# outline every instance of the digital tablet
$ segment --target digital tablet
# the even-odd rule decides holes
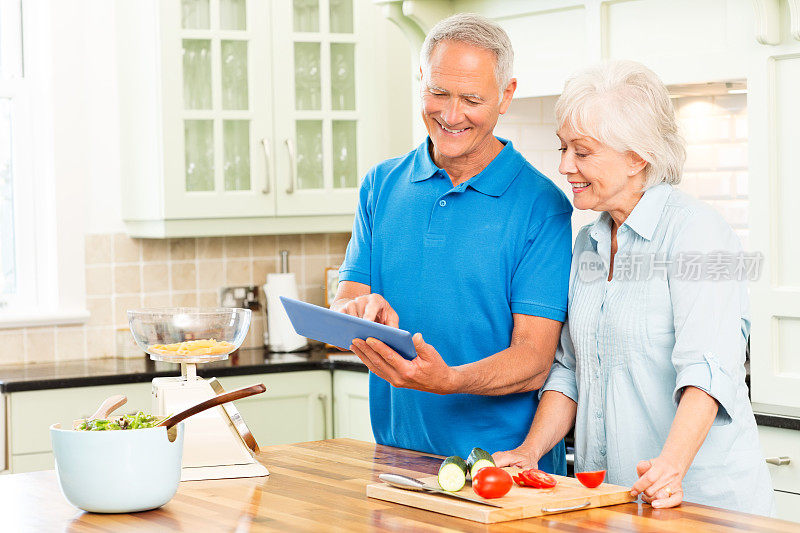
[[[296,332],[300,335],[348,350],[354,339],[366,339],[370,337],[380,340],[405,358],[410,360],[416,357],[416,352],[412,339],[412,334],[406,331],[349,315],[333,311],[329,309],[304,302],[280,296],[281,301]]]

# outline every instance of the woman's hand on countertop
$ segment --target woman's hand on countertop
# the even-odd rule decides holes
[[[685,474],[685,469],[679,467],[675,462],[660,456],[654,459],[640,461],[637,465],[637,474],[639,478],[636,483],[632,486],[631,495],[636,496],[641,495],[643,501],[650,504],[655,508],[664,508],[678,506],[683,500],[682,481]]]

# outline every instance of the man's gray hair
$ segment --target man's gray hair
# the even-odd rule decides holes
[[[442,20],[433,27],[426,37],[420,53],[420,64],[424,74],[429,76],[430,72],[429,59],[437,44],[443,41],[453,41],[466,43],[492,52],[496,58],[495,71],[496,81],[501,97],[503,92],[510,82],[512,77],[514,54],[510,39],[502,27],[495,22],[481,15],[474,13],[459,13]]]
[[[679,131],[674,109],[665,86],[658,76],[643,64],[628,60],[614,60],[580,71],[567,80],[562,94],[554,106],[558,126],[566,125],[579,134],[593,138],[619,152],[633,151],[648,163],[645,172],[645,189],[663,182],[674,184],[680,183],[686,155],[685,141]]]

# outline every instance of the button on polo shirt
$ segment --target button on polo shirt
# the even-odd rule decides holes
[[[523,158],[507,140],[499,139],[505,147],[483,171],[455,187],[446,172],[435,165],[429,153],[429,140],[405,156],[386,161],[371,169],[362,183],[353,233],[340,272],[340,279],[367,284],[374,293],[382,294],[398,313],[402,330],[421,333],[450,366],[472,363],[510,347],[514,312],[561,321],[565,319],[571,252],[570,204],[561,191]],[[526,436],[538,402],[535,391],[501,396],[441,395],[394,387],[371,373],[370,378],[370,402],[373,431],[379,443],[446,455],[466,456],[474,445],[492,452],[517,447]],[[565,473],[563,444],[541,460],[539,467],[555,473]]]

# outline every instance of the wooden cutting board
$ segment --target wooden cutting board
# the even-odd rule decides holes
[[[620,504],[636,500],[629,494],[630,488],[605,483],[594,489],[585,488],[577,479],[563,476],[554,476],[557,480],[557,485],[552,489],[534,489],[514,485],[508,495],[490,501],[503,507],[502,509],[486,506],[431,493],[416,492],[393,487],[384,483],[376,483],[367,485],[365,494],[369,497],[484,523],[494,523],[540,516],[548,514]],[[459,493],[472,498],[478,498],[468,482]],[[438,487],[437,476],[418,478],[428,485]],[[516,474],[520,469],[506,468],[509,473]]]

